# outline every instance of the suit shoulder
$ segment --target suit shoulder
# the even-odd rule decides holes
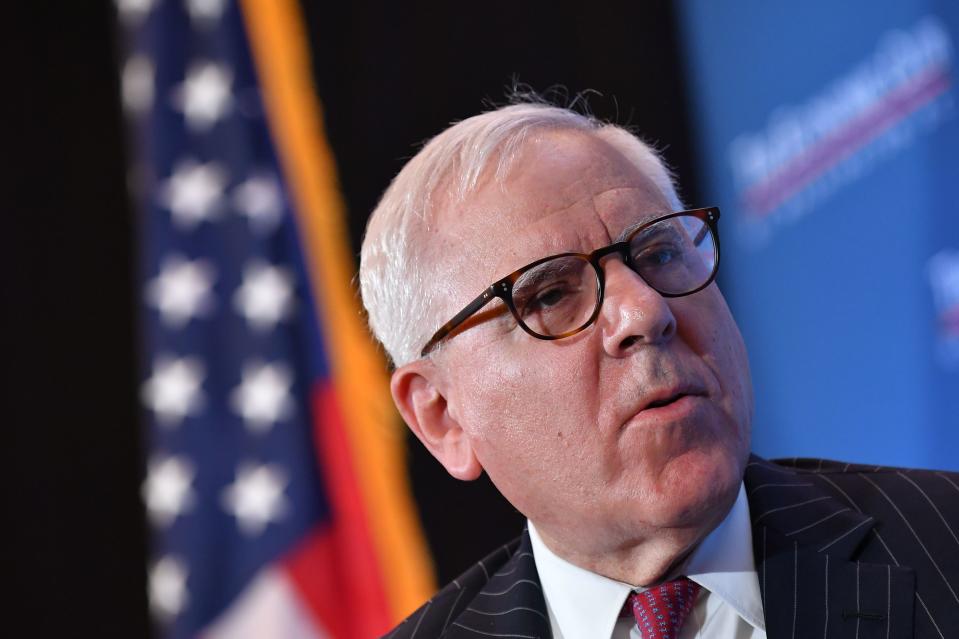
[[[441,636],[454,618],[465,609],[487,583],[489,579],[515,552],[521,541],[517,539],[493,551],[449,583],[384,637],[384,639],[402,639],[411,637],[432,638]]]
[[[818,458],[793,457],[795,458],[782,458],[769,460],[769,462],[781,468],[801,473],[834,474],[907,474],[913,476],[944,476],[956,484],[959,477],[959,472],[947,471],[866,464]]]
[[[911,526],[917,535],[930,521],[934,527],[944,524],[941,534],[951,534],[952,530],[959,530],[959,473],[944,471],[858,464],[835,461],[800,458],[774,461],[778,466],[786,468],[810,479],[851,508],[872,516],[880,522],[880,530],[902,528],[907,535],[914,535],[907,529]]]
[[[769,460],[772,464],[782,468],[801,473],[819,473],[834,474],[868,472],[877,472],[884,468],[889,469],[890,467],[875,466],[821,458],[814,458],[795,457],[791,458],[781,458]]]

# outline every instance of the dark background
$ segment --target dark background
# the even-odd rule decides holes
[[[4,545],[4,576],[16,590],[6,628],[24,628],[29,636],[139,637],[149,635],[145,592],[146,528],[139,498],[143,455],[138,401],[136,232],[138,219],[126,192],[125,143],[117,74],[120,58],[113,3],[103,2],[13,3],[2,13],[5,128],[0,197],[3,207],[0,330],[4,376],[4,519],[14,539]],[[698,204],[681,58],[673,9],[667,2],[554,3],[489,1],[478,3],[360,1],[336,3],[302,0],[313,49],[316,84],[325,108],[328,137],[337,156],[356,254],[367,215],[386,185],[421,142],[453,122],[505,101],[505,89],[518,80],[563,102],[588,89],[588,108],[600,117],[632,125],[664,149],[667,160],[683,179],[683,197]],[[523,519],[483,480],[469,484],[454,481],[415,441],[410,443],[411,475],[441,584],[447,582],[482,554],[516,535]]]

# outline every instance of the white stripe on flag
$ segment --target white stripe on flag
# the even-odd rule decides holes
[[[272,567],[261,572],[247,587],[228,609],[202,633],[203,639],[268,639],[273,638],[296,639],[329,639],[329,634],[320,627],[301,601],[294,586],[290,583],[282,570]]]

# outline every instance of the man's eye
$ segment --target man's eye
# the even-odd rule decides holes
[[[566,283],[554,283],[548,286],[544,286],[535,291],[530,291],[526,294],[521,293],[517,295],[514,291],[514,300],[523,316],[555,311],[570,300],[572,295],[572,288]]]
[[[533,305],[537,308],[548,308],[559,304],[567,293],[566,288],[554,287],[537,294],[533,301]]]
[[[667,244],[650,247],[646,247],[632,258],[635,264],[639,267],[662,267],[681,259],[681,248],[672,244]]]

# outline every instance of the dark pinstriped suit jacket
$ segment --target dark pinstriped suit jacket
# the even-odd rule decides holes
[[[871,467],[808,459],[771,462],[752,456],[744,478],[750,509],[755,560],[764,607],[768,638],[959,639],[959,474],[941,472]],[[551,630],[527,532],[516,541],[495,551],[438,593],[387,636],[393,639],[475,639],[485,637],[550,638]]]

